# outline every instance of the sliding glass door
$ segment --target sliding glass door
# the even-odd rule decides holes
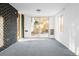
[[[48,28],[49,30],[48,21],[48,17],[32,17],[31,20],[31,37],[48,37]]]

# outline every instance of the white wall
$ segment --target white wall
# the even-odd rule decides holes
[[[49,38],[54,38],[54,35],[50,35],[50,29],[54,29],[55,23],[55,19],[54,18],[56,17],[52,16],[50,17],[49,18]]]
[[[25,15],[25,27],[24,25],[25,29],[26,30],[29,32],[24,32],[24,37],[31,37],[31,29],[30,31],[31,27],[31,18],[29,16]]]
[[[78,52],[79,54],[79,4],[68,4],[67,8],[66,6],[64,10],[60,11],[61,12],[57,14],[55,18],[55,31],[56,29],[55,34],[55,38],[60,42],[70,49],[70,50],[78,55],[79,55]],[[59,16],[62,15],[64,16],[64,32],[59,32],[58,29],[58,16]]]

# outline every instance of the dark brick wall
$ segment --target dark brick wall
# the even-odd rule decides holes
[[[4,24],[3,28],[4,26],[3,32],[4,30],[4,38],[3,36],[4,46],[2,47],[0,47],[0,51],[1,51],[8,47],[17,41],[17,18],[18,12],[14,7],[7,3],[0,3],[0,17],[1,15],[4,19],[3,18]]]
[[[17,38],[16,36],[17,30],[17,20],[16,16],[12,15],[8,17],[9,18],[4,19],[4,46],[7,47],[16,42]]]

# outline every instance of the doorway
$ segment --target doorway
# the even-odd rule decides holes
[[[49,32],[48,29],[49,31],[49,26],[48,17],[32,17],[31,20],[31,37],[48,37]]]

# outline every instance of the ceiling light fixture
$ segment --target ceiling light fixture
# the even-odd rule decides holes
[[[38,9],[35,11],[39,12],[42,10]]]

